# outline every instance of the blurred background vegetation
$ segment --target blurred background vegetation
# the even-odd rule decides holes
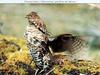
[[[87,36],[88,38],[88,40],[87,40],[90,46],[91,54],[98,58],[95,59],[100,60],[100,8],[99,4],[43,4],[45,5],[41,4],[0,4],[0,34],[7,35],[9,35],[20,38],[23,38],[23,36],[25,29],[28,24],[27,19],[25,17],[29,12],[34,11],[38,13],[44,21],[51,36],[60,35],[58,34],[67,33],[71,33],[83,36]]]

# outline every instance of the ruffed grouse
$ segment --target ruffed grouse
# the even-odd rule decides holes
[[[45,27],[45,25],[41,19],[37,14],[36,12],[32,12],[30,13],[26,16],[27,20],[28,18],[29,24],[26,29],[25,36],[25,37],[27,41],[27,45],[29,49],[31,55],[36,65],[36,71],[34,75],[46,75],[50,72],[51,68],[52,68],[50,62],[49,51],[48,53],[49,50],[47,46],[48,36],[47,31]],[[48,71],[49,69],[49,72]]]
[[[87,48],[87,43],[79,36],[74,36],[71,34],[62,34],[58,36],[51,41],[51,39],[50,41],[48,37],[48,33],[47,31],[44,23],[41,19],[37,14],[36,12],[32,12],[30,13],[25,17],[28,19],[29,23],[29,25],[28,25],[25,33],[25,37],[27,41],[27,45],[30,51],[30,53],[36,65],[36,66],[41,73],[39,73],[37,74],[38,70],[35,75],[42,75],[40,74],[47,75],[47,74],[43,74],[42,72],[46,72],[47,73],[47,70],[49,70],[49,74],[51,69],[52,71],[52,61],[57,62],[61,59],[62,62],[62,58],[61,56],[67,57],[65,58],[72,61],[75,60],[80,60],[87,59],[88,55]]]

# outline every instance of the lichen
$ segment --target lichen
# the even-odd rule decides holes
[[[9,36],[0,35],[0,75],[4,75],[8,74],[15,75],[32,75],[34,73],[34,69],[33,71],[35,65],[33,61],[31,64],[32,59],[30,55],[27,47],[26,42],[24,39],[21,39]],[[100,64],[99,64],[94,61],[79,60],[79,61],[72,62],[65,60],[63,64],[59,65],[58,64],[54,64],[54,71],[55,75],[79,75],[81,72],[81,74],[85,74],[90,75],[90,74],[95,75],[100,75]]]

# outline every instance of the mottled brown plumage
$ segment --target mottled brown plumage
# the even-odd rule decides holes
[[[48,37],[47,31],[45,25],[42,20],[37,14],[36,12],[32,12],[30,13],[26,16],[27,20],[28,18],[29,24],[26,29],[25,36],[25,37],[27,41],[27,45],[29,49],[29,50],[34,62],[35,62],[36,66],[36,71],[34,75],[46,75],[51,72],[50,70],[52,69],[52,65],[50,63],[50,58],[47,45]]]
[[[44,33],[48,34],[47,33],[46,26],[43,21],[38,15],[36,12],[32,12],[30,13],[27,15],[26,16],[27,20],[28,19],[30,25],[33,25],[38,29]]]

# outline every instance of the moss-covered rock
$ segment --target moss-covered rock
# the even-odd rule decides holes
[[[30,57],[29,52],[27,48],[25,40],[16,38],[15,37],[0,35],[0,75],[8,75],[6,74],[15,75],[33,75],[34,73],[34,64],[35,66],[34,61],[32,64],[31,62],[32,58]],[[78,75],[82,74],[89,75],[100,75],[100,64],[95,63],[95,61],[89,61],[81,60],[73,62],[72,62],[65,60],[63,64],[59,65],[55,64],[54,67],[54,71],[55,75]]]

